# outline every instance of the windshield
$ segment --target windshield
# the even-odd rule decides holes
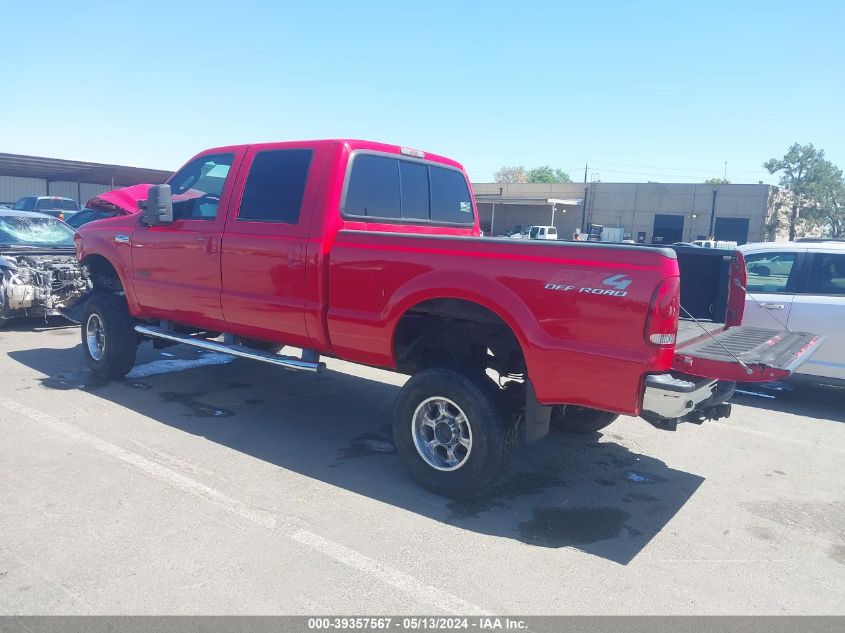
[[[73,248],[74,244],[73,238],[74,234],[72,229],[54,218],[5,216],[0,216],[0,245],[45,246]]]

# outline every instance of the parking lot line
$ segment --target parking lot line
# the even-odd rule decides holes
[[[726,424],[716,425],[716,428],[720,428],[768,438],[783,442],[809,447],[815,449],[824,449],[845,454],[845,449],[821,441],[821,438],[818,443],[783,437],[773,434],[743,427]]]
[[[428,584],[422,582],[404,573],[389,567],[342,545],[305,530],[299,529],[290,536],[293,540],[305,545],[348,566],[361,570],[385,583],[411,594],[423,601],[451,614],[472,615],[491,615],[476,606]]]
[[[253,508],[215,489],[142,456],[89,433],[65,421],[11,399],[0,396],[0,406],[12,412],[22,415],[78,442],[86,444],[99,451],[130,465],[167,484],[190,494],[203,498],[244,519],[270,530],[275,530],[294,541],[379,581],[409,594],[419,601],[451,614],[488,615],[486,611],[466,601],[347,547],[304,529],[295,529],[292,522],[275,514]]]

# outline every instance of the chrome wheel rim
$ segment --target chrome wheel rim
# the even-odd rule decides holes
[[[469,457],[472,447],[472,434],[468,418],[457,404],[447,398],[436,396],[424,400],[415,410],[411,424],[413,441],[419,455],[430,467],[442,471],[454,471],[464,465]]]
[[[94,313],[89,316],[86,325],[86,342],[89,353],[93,360],[98,361],[102,360],[105,350],[105,333],[102,321],[98,314]]]

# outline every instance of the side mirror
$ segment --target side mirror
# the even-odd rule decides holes
[[[153,226],[169,224],[173,222],[173,212],[171,194],[171,188],[169,184],[153,185],[149,190],[147,200],[141,204],[143,211],[142,222],[148,226]]]

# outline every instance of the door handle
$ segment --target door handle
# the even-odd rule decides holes
[[[785,309],[785,305],[783,304],[767,303],[763,303],[762,302],[761,307],[768,310],[781,310]]]
[[[201,241],[203,242],[210,238],[203,236],[196,236],[195,239],[195,241]]]

